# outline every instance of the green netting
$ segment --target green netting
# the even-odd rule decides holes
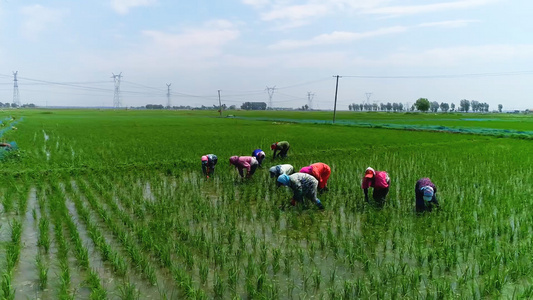
[[[23,118],[16,120],[12,117],[8,117],[1,121],[0,122],[4,128],[0,129],[0,138],[3,137],[4,133],[5,133],[10,130],[13,130],[14,126],[15,125],[19,122],[23,120]],[[3,160],[4,158],[18,149],[17,143],[15,141],[11,141],[9,142],[5,142],[10,145],[10,147],[8,146],[4,147],[0,147],[0,160]]]
[[[352,120],[338,120],[334,123],[337,125],[343,125],[368,128],[382,128],[406,130],[413,130],[432,131],[456,133],[474,134],[525,139],[533,139],[533,131],[526,131],[503,129],[471,127],[452,127],[436,125],[393,124],[374,122],[364,122]],[[292,119],[276,118],[254,117],[235,117],[240,119],[282,122],[314,124],[331,124],[331,121],[311,119]]]
[[[6,143],[12,146],[10,147],[0,147],[0,160],[4,159],[7,156],[14,151],[18,150],[18,146],[17,146],[16,142],[13,141],[11,142]]]

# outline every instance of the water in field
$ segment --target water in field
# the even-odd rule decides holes
[[[34,143],[36,151],[23,152],[22,159],[5,163],[6,174],[0,195],[0,270],[12,265],[12,278],[2,277],[0,284],[4,288],[11,281],[16,299],[100,298],[119,299],[309,299],[469,299],[532,298],[531,278],[533,245],[531,209],[533,162],[528,141],[438,133],[367,129],[344,126],[304,126],[286,122],[270,123],[208,118],[204,121],[174,118],[130,118],[127,112],[115,112],[120,117],[84,123],[83,134],[74,126],[42,125],[43,119],[27,125],[36,130],[18,136],[27,144]],[[275,139],[291,140],[291,152],[285,162],[293,164],[296,169],[317,161],[328,163],[332,168],[328,192],[318,195],[326,209],[318,212],[313,205],[290,207],[292,192],[286,187],[277,188],[265,169],[259,169],[251,179],[241,179],[233,167],[220,163],[214,177],[203,179],[196,152],[215,149],[221,158],[264,145]],[[391,187],[385,207],[365,203],[360,178],[368,166],[387,171],[391,178]],[[414,213],[414,182],[425,175],[437,184],[442,210],[424,214]],[[12,241],[12,228],[21,223],[20,249],[14,265],[9,258],[18,241]],[[142,147],[130,136],[150,136],[159,147]],[[249,139],[235,139],[236,127]],[[183,141],[194,142],[194,147],[182,147]],[[190,121],[201,128],[195,133],[191,128]],[[84,122],[83,118],[74,117],[70,122]],[[279,163],[269,157],[265,165]],[[176,130],[161,131],[162,125]]]

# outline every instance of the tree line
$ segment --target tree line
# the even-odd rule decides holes
[[[412,107],[411,110],[416,110],[424,112],[430,111],[433,112],[437,112],[439,109],[443,112],[451,112],[455,111],[464,112],[469,112],[471,108],[472,112],[489,112],[489,103],[481,102],[474,100],[461,99],[459,103],[459,107],[456,108],[455,104],[453,103],[450,104],[443,102],[439,104],[437,101],[430,102],[427,98],[419,98]],[[503,106],[502,104],[498,104],[498,111],[502,113]]]
[[[356,104],[354,103],[349,105],[349,110],[352,111],[389,111],[400,112],[404,111],[404,106],[402,103],[398,103],[394,102],[394,103],[389,102],[387,103],[374,103]]]
[[[385,111],[390,112],[417,111],[428,112],[426,111],[437,112],[440,110],[442,112],[468,112],[471,110],[474,112],[489,112],[489,103],[481,102],[474,100],[470,100],[464,99],[460,101],[458,107],[453,103],[439,102],[435,101],[430,102],[427,98],[419,98],[411,107],[407,108],[401,103],[392,102],[382,103],[370,103],[358,104],[354,103],[349,105],[348,107],[350,111]],[[498,107],[498,111],[502,113],[503,105],[499,103]]]

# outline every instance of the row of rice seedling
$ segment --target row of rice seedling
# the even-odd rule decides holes
[[[328,192],[319,196],[326,208],[324,212],[286,205],[291,196],[284,188],[277,189],[265,170],[259,169],[251,180],[242,180],[220,160],[215,176],[206,181],[201,177],[198,163],[178,164],[174,161],[166,161],[152,170],[150,161],[175,146],[168,135],[152,133],[160,146],[153,158],[146,149],[127,153],[127,120],[120,120],[121,127],[111,136],[102,139],[103,148],[95,152],[82,138],[75,141],[76,129],[59,127],[46,130],[50,160],[42,160],[49,167],[83,163],[80,157],[95,156],[87,160],[89,166],[95,166],[97,160],[110,163],[115,154],[124,155],[120,160],[134,163],[135,167],[119,169],[106,166],[79,172],[68,169],[54,171],[61,176],[49,178],[50,186],[38,187],[37,195],[47,193],[46,197],[39,197],[39,240],[42,270],[55,267],[46,257],[56,248],[66,247],[66,256],[76,257],[76,266],[71,262],[66,272],[58,262],[57,274],[78,272],[93,282],[86,285],[93,290],[110,288],[98,284],[100,271],[90,268],[91,260],[85,261],[81,234],[83,228],[121,286],[115,293],[121,298],[146,296],[144,284],[125,274],[138,274],[158,285],[162,296],[168,297],[170,289],[177,288],[179,298],[371,298],[528,298],[533,293],[530,287],[532,242],[529,238],[533,219],[528,213],[533,205],[528,198],[533,192],[529,182],[533,167],[527,141],[357,129],[353,134],[346,128],[313,125],[313,135],[302,125],[281,125],[294,148],[286,162],[298,167],[317,161],[328,163],[333,169]],[[378,208],[364,202],[359,180],[367,166],[388,171],[393,181],[385,208]],[[426,175],[438,185],[442,209],[431,214],[417,215],[414,211],[414,182]],[[223,120],[201,122],[195,119],[192,125],[218,126],[221,137],[227,135],[223,130],[242,126],[244,132],[259,130],[255,136],[271,137],[274,125],[236,121],[230,126]],[[208,146],[203,136],[195,149],[180,148],[173,154],[191,160],[203,149],[223,149],[222,153],[253,147],[244,142],[228,150],[223,138],[211,139]],[[19,214],[26,210],[15,190],[8,201],[8,213]],[[57,285],[58,294],[73,297],[77,284]],[[324,149],[318,149],[309,143],[318,132],[325,133]],[[42,209],[46,202],[40,198],[46,198],[61,207],[60,213]],[[158,123],[188,129],[182,122],[167,119]],[[190,132],[186,139],[194,143],[198,133]],[[91,124],[88,131],[95,135],[99,124]],[[75,210],[69,213],[64,205],[73,202]],[[15,183],[27,193],[30,184]],[[53,238],[46,235],[53,228]],[[59,139],[60,132],[69,136]],[[150,128],[141,128],[145,135]],[[73,213],[81,223],[74,222]],[[277,163],[268,159],[265,164]]]
[[[113,213],[117,212],[112,210],[108,211],[108,208],[104,206],[101,200],[97,197],[94,194],[84,181],[77,181],[77,186],[83,194],[91,206],[91,207],[100,217],[110,231],[117,237],[121,244],[128,254],[131,261],[135,268],[140,270],[142,274],[151,284],[156,285],[157,281],[155,270],[150,261],[140,250],[134,241],[130,233],[125,230],[122,225],[117,222],[119,221]]]

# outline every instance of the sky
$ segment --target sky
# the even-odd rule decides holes
[[[245,101],[265,102],[275,107],[300,107],[307,104],[316,109],[333,109],[338,74],[337,110],[347,110],[349,104],[399,102],[410,106],[419,98],[459,105],[461,98],[489,103],[491,111],[502,103],[504,110],[533,109],[533,17],[533,1],[487,0],[194,0],[50,0],[44,1],[0,0],[0,102],[12,102],[14,93],[14,72],[16,72],[20,102],[46,106],[114,106],[116,75],[120,74],[120,101],[123,108],[151,104],[205,106],[218,105],[219,95],[222,103],[239,107]]]

